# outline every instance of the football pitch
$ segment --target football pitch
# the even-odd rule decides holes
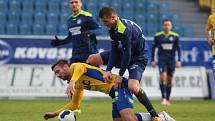
[[[54,111],[62,106],[67,103],[68,100],[53,100],[49,99],[51,100],[0,100],[0,121],[45,121],[42,117],[43,113],[46,112],[50,111]],[[215,116],[215,101],[203,100],[193,100],[189,101],[173,101],[172,105],[167,107],[165,106],[160,105],[160,101],[152,101],[153,104],[157,110],[158,111],[163,111],[163,110],[167,111],[170,115],[176,119],[176,121],[215,121],[214,114]],[[81,114],[77,116],[77,121],[112,121],[111,114],[111,100],[107,99],[93,99],[89,100],[84,100],[82,103],[81,108],[82,112]],[[136,101],[135,102],[135,111],[141,112],[146,111],[145,108]],[[53,119],[47,121],[57,121],[57,117]]]

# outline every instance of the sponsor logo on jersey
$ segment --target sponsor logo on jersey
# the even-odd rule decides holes
[[[77,24],[81,24],[82,22],[81,18],[80,20],[79,18],[77,21]]]
[[[165,50],[172,50],[173,48],[173,44],[169,44],[165,43],[166,44],[161,44],[161,45],[164,51]]]
[[[72,35],[77,35],[81,34],[81,26],[77,26],[79,27],[75,27],[69,28],[69,32],[70,31]]]
[[[170,41],[173,41],[174,39],[171,35],[169,38]]]
[[[8,62],[13,56],[13,50],[9,44],[2,40],[0,40],[0,64],[4,64]]]

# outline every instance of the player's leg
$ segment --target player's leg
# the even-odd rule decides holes
[[[129,108],[125,108],[125,109],[120,110],[120,115],[123,121],[141,121],[143,120],[138,120],[137,116],[135,115],[133,109]]]
[[[113,118],[113,121],[123,121],[122,118]]]
[[[144,105],[149,113],[150,113],[153,118],[156,119],[157,116],[158,118],[158,115],[156,111],[150,101],[148,97],[144,91],[140,86],[140,83],[139,83],[142,77],[142,74],[145,68],[146,67],[142,67],[138,65],[133,64],[135,65],[132,65],[129,69],[129,76],[128,87],[135,95],[140,103]]]
[[[109,54],[110,56],[110,51],[105,51],[103,52],[89,55],[88,60],[87,58],[87,62],[91,64],[92,65],[96,66],[101,65],[107,65],[108,64]]]
[[[166,89],[166,93],[167,105],[168,105],[172,104],[170,102],[170,98],[172,86],[172,80],[175,70],[175,62],[173,61],[174,62],[170,62],[168,66],[167,73],[167,80]]]
[[[148,113],[143,112],[139,112],[134,114],[138,117],[139,121],[151,121],[151,115]],[[161,121],[175,121],[169,114],[164,111],[163,111],[158,114],[161,119]]]
[[[162,98],[161,102],[162,100],[161,104],[164,105],[166,105],[166,88],[167,74],[167,66],[166,61],[164,61],[160,60],[159,62],[158,60],[158,64],[160,76],[159,79],[160,79],[159,82],[160,89]]]
[[[213,72],[214,78],[215,80],[215,55],[213,55],[212,60]]]

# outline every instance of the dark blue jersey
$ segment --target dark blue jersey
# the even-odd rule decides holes
[[[96,49],[97,44],[96,35],[99,34],[100,28],[100,27],[94,19],[93,20],[92,14],[85,11],[81,10],[78,15],[69,17],[68,21],[67,19],[67,24],[69,32],[68,36],[63,40],[64,42],[64,44],[71,42],[72,42],[72,49],[73,47],[72,57],[73,59],[77,59],[77,61],[80,59],[87,58],[90,54],[97,53],[97,47]]]
[[[129,20],[119,18],[117,21],[117,23],[116,27],[109,30],[110,37],[113,41],[112,42],[112,48],[109,60],[108,62],[107,71],[111,71],[114,65],[114,64],[118,58],[116,57],[116,53],[119,49],[122,53],[121,64],[120,68],[119,75],[123,76],[124,73],[127,68],[131,65],[135,63],[142,63],[146,64],[147,62],[146,52],[147,52],[144,35],[143,34],[141,28],[135,23]]]
[[[153,43],[152,44],[152,61],[154,61],[155,51],[156,46],[158,49],[158,61],[161,60],[174,60],[175,62],[175,55],[177,50],[178,54],[178,59],[180,62],[181,56],[180,47],[179,38],[178,34],[174,32],[170,31],[169,34],[166,34],[162,31],[157,33],[156,32]]]

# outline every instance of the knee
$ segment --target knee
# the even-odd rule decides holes
[[[167,80],[167,78],[166,73],[161,73],[160,76],[160,80],[163,81]]]
[[[90,55],[89,55],[88,59],[87,59],[90,64],[95,66],[100,65],[102,65],[102,61],[100,55],[98,54],[92,54]]]
[[[134,80],[128,82],[128,87],[133,93],[137,94],[138,93],[140,89],[140,85],[138,81],[132,81]]]
[[[123,115],[122,117],[123,121],[138,121],[137,117],[135,115],[127,114],[128,115]]]

